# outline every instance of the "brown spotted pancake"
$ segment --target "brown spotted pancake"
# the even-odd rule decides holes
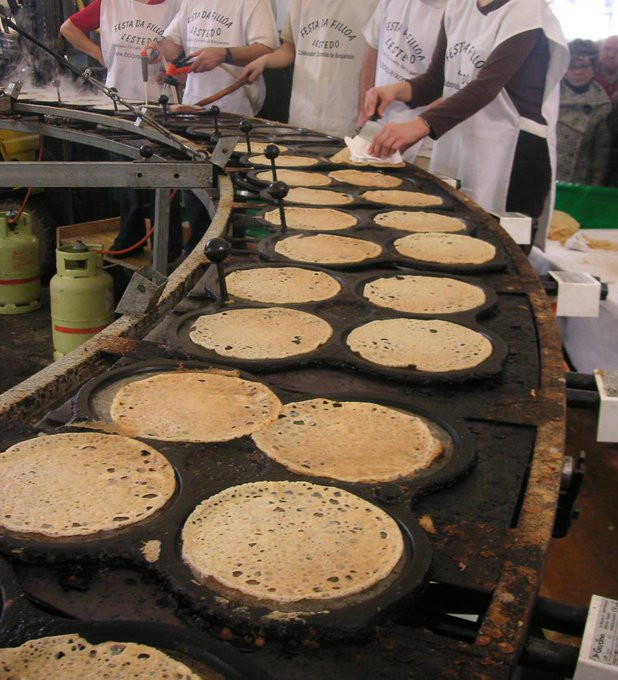
[[[39,680],[100,680],[107,677],[116,680],[151,680],[155,678],[175,678],[181,680],[222,680],[222,676],[214,671],[195,673],[187,666],[157,649],[141,644],[122,642],[105,642],[93,645],[77,634],[67,634],[30,640],[18,647],[0,649],[0,677],[6,680],[18,679]]]
[[[420,371],[436,373],[443,373],[473,368],[481,363],[492,354],[492,344],[484,335],[461,325],[439,320],[395,319],[373,321],[356,328],[346,337],[349,348],[371,363],[391,367],[408,367]]]
[[[237,270],[227,274],[226,281],[228,292],[234,297],[251,301],[275,304],[284,304],[314,302],[332,298],[341,291],[341,286],[337,280],[325,272],[317,271],[300,267],[285,266],[281,267],[265,267]]]
[[[351,184],[356,186],[367,187],[394,188],[401,185],[403,180],[398,177],[377,172],[371,172],[352,169],[334,171],[329,173],[329,177],[338,182]]]
[[[480,307],[485,303],[487,298],[485,292],[477,286],[458,280],[446,277],[401,274],[376,279],[364,285],[363,296],[377,306],[413,314],[452,314]]]
[[[330,190],[320,189],[315,189],[304,187],[297,187],[290,189],[285,200],[286,203],[292,203],[323,206],[346,205],[354,203],[354,199],[351,195]]]
[[[374,221],[377,225],[410,232],[461,232],[466,230],[466,224],[460,219],[438,213],[434,213],[422,211],[391,211],[382,213],[374,217]]]
[[[0,456],[0,527],[12,532],[38,534],[55,538],[87,536],[128,526],[145,519],[164,506],[174,493],[176,486],[174,470],[165,457],[151,446],[126,437],[96,433],[66,433],[39,437],[16,444]]]
[[[285,208],[286,223],[288,228],[315,231],[326,231],[343,230],[356,226],[358,220],[354,215],[338,210],[327,208],[291,207]],[[280,213],[278,209],[269,211],[264,214],[264,219],[268,222],[278,226],[281,224]]]
[[[269,456],[290,470],[300,474],[354,482],[384,482],[411,476],[416,472],[428,468],[443,451],[443,444],[431,433],[425,421],[409,413],[368,402],[341,402],[319,398],[311,400],[285,404],[278,420],[251,435],[257,446]]]
[[[319,160],[317,158],[313,157],[294,155],[287,155],[279,155],[275,160],[277,168],[309,167],[318,164]],[[249,162],[255,165],[262,165],[271,166],[271,161],[265,155],[256,155],[249,158]]]
[[[320,264],[353,264],[377,257],[382,254],[382,248],[377,244],[366,240],[330,234],[319,234],[307,236],[301,235],[291,236],[277,241],[274,250],[279,254],[291,260],[302,262]]]
[[[332,180],[326,175],[315,172],[305,172],[296,170],[282,169],[277,169],[277,180],[284,182],[289,186],[296,187],[308,187],[327,186],[331,184]],[[257,172],[256,176],[259,180],[267,182],[273,182],[271,170]]]
[[[190,333],[191,340],[196,344],[222,356],[253,360],[261,359],[278,359],[302,355],[313,351],[325,343],[332,335],[332,328],[326,321],[314,315],[298,310],[276,307],[261,309],[232,309],[215,314],[201,316],[196,319]]]
[[[483,264],[493,260],[497,252],[493,245],[482,240],[466,235],[431,233],[411,234],[396,240],[394,244],[395,249],[403,256],[426,262],[433,262],[443,264],[474,265]]]
[[[210,442],[228,441],[246,435],[276,419],[282,405],[274,393],[263,384],[246,380],[233,376],[204,371],[192,371],[176,372],[169,371],[140,380],[135,380],[121,387],[115,396],[111,408],[111,416],[122,432],[136,436],[153,438],[167,441]]]
[[[378,189],[364,192],[361,197],[370,202],[382,205],[388,205],[400,207],[425,207],[442,205],[443,201],[439,196],[418,192],[393,189]]]
[[[261,481],[229,488],[202,502],[189,517],[182,531],[182,557],[198,581],[211,583],[213,579],[227,588],[256,599],[286,603],[342,598],[367,590],[389,576],[403,555],[404,545],[400,529],[394,520],[381,509],[344,490],[305,482]]]

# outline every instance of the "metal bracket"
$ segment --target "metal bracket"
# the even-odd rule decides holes
[[[213,151],[210,159],[213,164],[222,169],[224,169],[228,162],[240,138],[239,136],[232,136],[230,137],[223,137],[219,139]]]
[[[144,267],[134,273],[122,297],[115,310],[117,314],[132,315],[136,315],[145,314],[158,300],[167,282],[167,278],[159,272],[149,267]]]

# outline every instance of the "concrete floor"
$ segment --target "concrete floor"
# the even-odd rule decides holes
[[[587,606],[593,593],[618,600],[618,445],[598,444],[595,440],[596,422],[594,412],[570,408],[568,415],[567,454],[577,456],[580,451],[585,451],[587,460],[585,480],[578,501],[582,516],[575,521],[567,537],[553,541],[541,594],[550,598],[576,605]],[[0,316],[0,339],[3,349],[2,369],[0,375],[0,393],[15,385],[51,362],[52,358],[51,325],[49,314],[48,289],[45,289],[44,302],[41,309],[29,314],[14,316]]]

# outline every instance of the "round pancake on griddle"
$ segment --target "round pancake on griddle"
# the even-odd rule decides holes
[[[285,153],[288,149],[285,145],[275,144],[271,142],[264,142],[251,140],[251,153],[256,154],[263,154],[268,146],[276,146],[281,153]],[[234,151],[243,154],[249,153],[248,146],[246,141],[236,143]]]
[[[66,634],[30,640],[18,647],[0,649],[0,676],[6,680],[54,680],[100,680],[107,677],[116,680],[151,680],[155,678],[175,678],[185,680],[221,680],[221,675],[213,671],[195,673],[187,666],[154,647],[128,642],[107,642],[93,644],[76,634]]]
[[[322,206],[343,205],[347,205],[353,203],[355,199],[351,195],[336,191],[303,187],[296,187],[289,190],[285,200],[286,203],[293,203]]]
[[[476,308],[487,302],[485,292],[477,286],[451,278],[401,274],[376,279],[366,284],[363,291],[363,296],[372,303],[380,307],[413,314],[451,314]]]
[[[411,232],[444,232],[448,233],[466,231],[466,224],[460,219],[441,214],[422,211],[389,211],[375,216],[374,221],[377,225]]]
[[[442,205],[443,201],[439,196],[419,192],[391,189],[379,189],[362,193],[362,198],[370,202],[382,205],[388,205],[404,207],[420,207],[437,206]]]
[[[403,256],[426,262],[433,262],[443,264],[457,264],[466,265],[483,264],[493,260],[497,252],[493,245],[482,240],[465,235],[434,233],[426,233],[424,234],[411,234],[396,240],[394,244],[395,249]]]
[[[143,520],[164,506],[174,493],[176,486],[174,469],[163,455],[150,446],[126,437],[96,433],[68,433],[43,436],[16,444],[0,456],[0,527],[12,532],[58,537],[90,536],[99,532],[116,530]]]
[[[325,272],[290,266],[266,267],[237,270],[226,275],[226,282],[229,294],[237,298],[258,302],[276,304],[284,304],[314,302],[332,298],[341,291],[341,286],[337,280]]]
[[[492,344],[484,335],[461,325],[439,320],[400,319],[394,319],[374,321],[355,328],[348,336],[346,341],[350,349],[371,363],[391,367],[406,367],[425,372],[442,373],[469,369],[479,365],[492,354]]]
[[[270,457],[292,471],[302,475],[316,476],[352,482],[384,482],[411,476],[416,472],[428,468],[443,451],[443,444],[432,435],[426,423],[414,415],[373,403],[348,401],[340,402],[319,398],[311,400],[286,404],[276,421],[252,435],[255,444]]]
[[[289,186],[296,187],[308,187],[327,186],[331,184],[332,180],[326,175],[315,172],[305,172],[296,170],[282,169],[277,168],[277,180],[284,182]],[[269,183],[273,181],[271,170],[256,172],[256,177],[260,180]]]
[[[332,335],[332,328],[326,321],[314,315],[297,310],[278,307],[261,309],[232,309],[215,314],[201,316],[197,318],[190,333],[191,340],[196,344],[222,356],[253,360],[258,359],[278,359],[306,354],[313,351],[325,343]]]
[[[171,371],[128,383],[120,388],[114,398],[111,408],[112,420],[120,426],[122,432],[134,436],[154,438],[166,441],[209,442],[226,441],[246,435],[276,419],[282,405],[274,393],[263,384],[245,380],[233,376],[204,371]]]
[[[318,164],[319,159],[315,157],[281,154],[275,160],[276,167],[280,168],[309,167]],[[249,157],[248,161],[254,165],[271,166],[271,161],[264,155],[256,155]]]
[[[285,209],[286,223],[288,228],[312,231],[325,231],[344,230],[356,226],[358,221],[354,215],[338,210],[327,208],[287,207]],[[281,222],[279,208],[266,212],[263,219],[272,224],[280,226]]]
[[[342,598],[368,589],[389,576],[403,555],[404,545],[400,529],[394,520],[381,509],[344,490],[305,482],[261,481],[229,488],[202,502],[189,517],[182,531],[182,558],[200,582],[217,582],[232,590],[259,600],[287,603]]]
[[[367,187],[393,188],[401,185],[403,180],[398,177],[377,172],[363,171],[351,169],[347,170],[341,170],[330,172],[328,176],[339,182],[352,184],[358,186]]]
[[[277,241],[274,250],[279,254],[291,260],[319,264],[350,264],[359,263],[372,258],[378,257],[382,252],[382,248],[377,244],[366,240],[330,234],[318,234],[309,236],[300,235],[292,236]]]

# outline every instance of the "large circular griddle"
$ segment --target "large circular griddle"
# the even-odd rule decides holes
[[[236,627],[260,628],[284,635],[294,628],[314,628],[327,637],[347,636],[367,628],[388,609],[420,593],[426,581],[431,560],[431,551],[427,539],[410,510],[410,503],[419,496],[452,484],[472,467],[475,458],[473,441],[462,421],[447,414],[431,414],[420,403],[391,400],[372,400],[354,395],[309,395],[273,389],[284,403],[318,397],[360,401],[374,401],[421,417],[444,445],[444,454],[429,468],[412,477],[385,484],[349,483],[293,473],[261,452],[248,436],[230,442],[207,444],[186,444],[143,439],[169,459],[176,469],[179,481],[177,497],[152,520],[90,540],[49,540],[7,535],[0,536],[0,552],[25,560],[47,563],[82,560],[134,564],[152,573],[183,601],[189,609],[209,620],[214,617]],[[221,587],[197,586],[189,569],[180,558],[180,532],[187,517],[200,502],[226,488],[248,481],[305,481],[344,489],[382,507],[399,523],[406,545],[406,555],[393,577],[364,592],[349,598],[306,604],[290,606],[277,605],[281,615],[272,616],[273,604],[261,605],[242,596],[233,597]],[[73,405],[73,419],[66,425],[72,430],[90,420],[96,428],[108,413],[112,396],[123,384],[165,371],[209,369],[200,362],[164,362],[128,364],[92,380],[80,390]],[[160,558],[148,558],[142,548],[154,540],[160,544]],[[244,379],[255,380],[252,376],[241,374]]]
[[[13,571],[4,559],[0,557],[0,647],[17,647],[30,640],[60,635],[76,634],[93,644],[108,642],[129,642],[151,646],[186,664],[198,675],[200,671],[220,674],[222,680],[243,680],[250,678],[257,680],[268,680],[272,677],[240,652],[203,634],[181,627],[167,624],[139,621],[104,621],[88,622],[52,615],[35,606],[21,588]]]

